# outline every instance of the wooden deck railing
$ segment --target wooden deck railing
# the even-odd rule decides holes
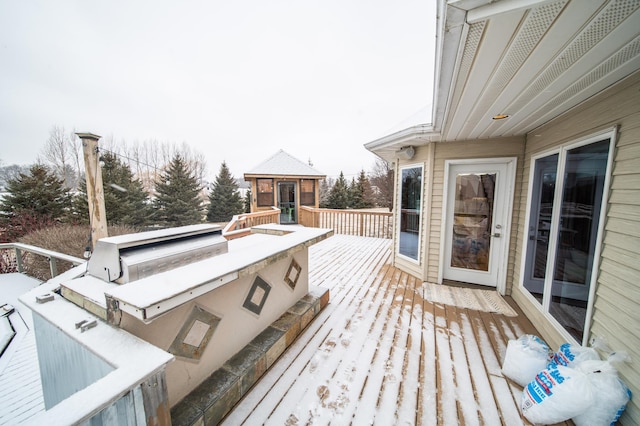
[[[365,210],[350,210],[318,209],[302,206],[299,213],[299,223],[308,227],[333,228],[335,233],[357,236],[384,238],[392,238],[392,231],[393,227],[392,218],[393,214],[390,212],[381,212]]]
[[[279,223],[280,209],[273,207],[272,210],[242,214],[233,216],[232,220],[227,224],[223,230],[223,234],[228,240],[245,236],[251,234],[251,227],[258,225],[274,223]]]
[[[393,225],[392,221],[393,213],[365,210],[350,210],[318,209],[302,206],[299,211],[299,224],[307,227],[332,228],[336,234],[382,238],[392,238]],[[272,223],[279,223],[280,210],[274,207],[272,210],[260,212],[242,214],[234,216],[223,230],[223,235],[228,239],[239,238],[250,234],[253,226]]]

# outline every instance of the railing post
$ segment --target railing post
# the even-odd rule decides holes
[[[54,278],[56,275],[57,277],[57,262],[55,258],[51,257],[47,257],[48,260],[50,265],[51,278]]]
[[[16,259],[17,271],[20,273],[24,272],[23,271],[23,264],[22,253],[20,249],[16,247],[15,250],[16,255]]]

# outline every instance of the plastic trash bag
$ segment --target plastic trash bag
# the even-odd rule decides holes
[[[502,369],[504,375],[523,387],[527,385],[541,370],[545,369],[549,361],[549,354],[550,350],[546,343],[538,337],[534,335],[524,335],[515,340],[509,340]]]
[[[600,360],[600,357],[596,349],[597,348],[605,349],[605,345],[603,341],[594,339],[591,343],[591,347],[584,347],[584,346],[567,343],[562,344],[557,352],[552,355],[552,361],[559,365],[575,367],[578,364],[584,361],[591,360]]]
[[[624,382],[618,377],[617,372],[612,363],[626,360],[626,354],[613,353],[607,361],[586,361],[577,366],[576,368],[587,375],[590,385],[593,389],[597,403],[590,405],[586,410],[572,418],[576,426],[590,426],[611,425],[615,424],[624,411],[628,402],[632,396],[631,392]]]
[[[535,424],[550,424],[565,421],[579,415],[594,403],[594,393],[587,374],[576,369],[551,362],[546,368],[538,373],[534,379],[523,390],[521,405],[523,415],[531,422]]]

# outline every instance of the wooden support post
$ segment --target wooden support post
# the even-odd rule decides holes
[[[85,166],[87,191],[92,242],[94,248],[97,242],[100,238],[108,237],[106,214],[102,176],[100,167],[98,163],[99,156],[98,141],[101,137],[90,133],[75,133],[82,141]]]

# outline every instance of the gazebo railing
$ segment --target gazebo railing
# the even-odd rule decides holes
[[[299,224],[309,227],[332,228],[336,234],[342,234],[367,237],[386,238],[392,238],[393,226],[392,212],[385,212],[366,210],[317,209],[303,206],[300,207]]]
[[[274,223],[278,224],[281,210],[272,206],[272,210],[235,215],[223,230],[223,236],[229,240],[249,235],[253,226]]]

